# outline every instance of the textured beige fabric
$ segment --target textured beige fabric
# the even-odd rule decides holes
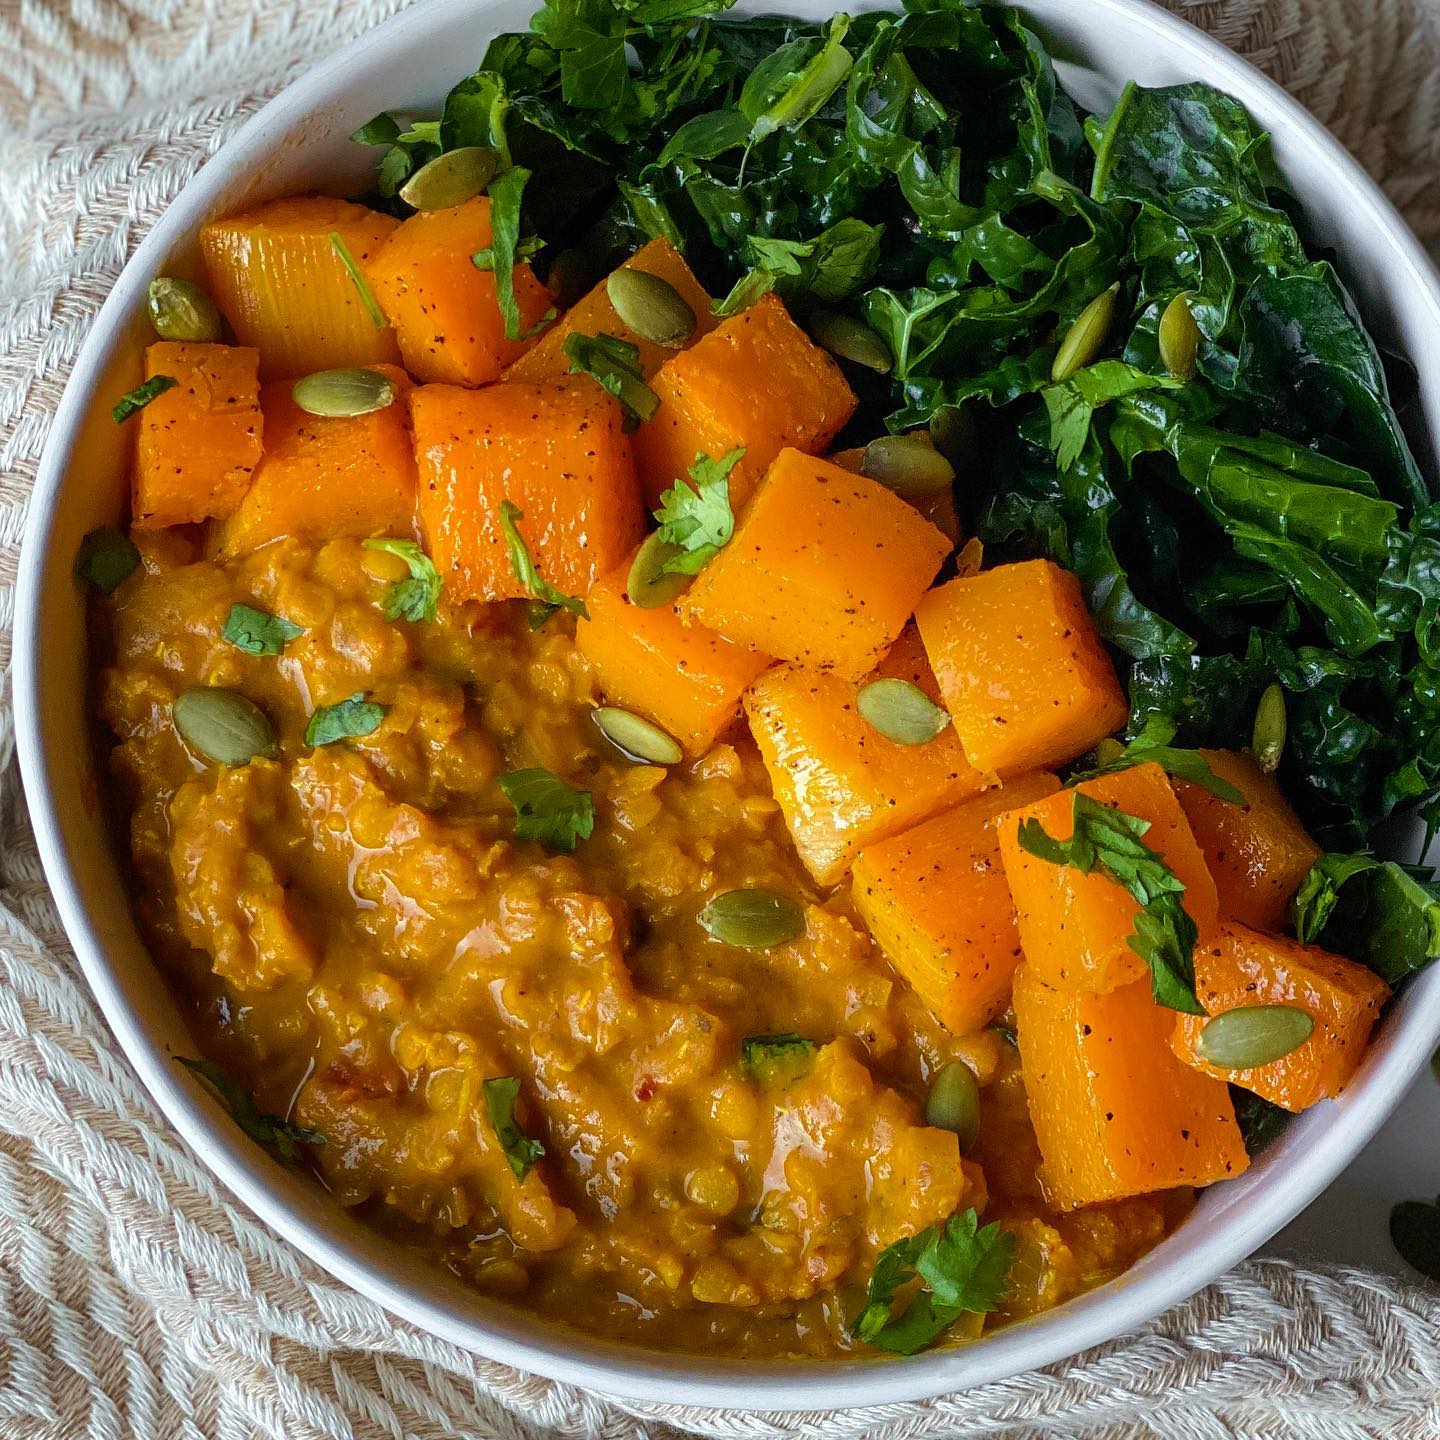
[[[331,1440],[570,1437],[663,1440],[679,1436],[974,1437],[1205,1440],[1222,1436],[1394,1440],[1440,1437],[1440,1296],[1360,1273],[1254,1261],[1140,1332],[1050,1370],[924,1405],[790,1418],[623,1406],[495,1366],[396,1324],[277,1240],[216,1187],[136,1083],[79,979],[45,890],[11,766],[5,766],[0,854],[0,1440]],[[27,495],[59,390],[92,316],[127,256],[173,195],[252,111],[310,59],[400,9],[400,0],[0,0],[0,114],[6,138],[0,198],[0,660],[8,659],[12,588]],[[1440,0],[1220,0],[1176,7],[1281,78],[1362,157],[1428,240],[1440,239]],[[9,760],[9,717],[0,706],[0,762]]]

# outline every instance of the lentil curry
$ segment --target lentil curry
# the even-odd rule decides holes
[[[719,303],[668,236],[626,246],[588,290],[521,225],[545,212],[507,148],[378,119],[356,138],[389,144],[375,204],[293,196],[208,224],[200,236],[206,283],[157,278],[144,380],[114,411],[135,437],[130,528],[89,535],[77,568],[96,590],[97,701],[127,822],[139,920],[191,1018],[199,1058],[181,1056],[278,1158],[309,1165],[335,1198],[488,1293],[596,1333],[660,1347],[761,1357],[913,1350],[1050,1308],[1121,1271],[1182,1221],[1197,1188],[1244,1171],[1255,1125],[1340,1093],[1400,968],[1323,949],[1353,876],[1388,872],[1323,855],[1275,777],[1287,748],[1284,695],[1267,689],[1252,745],[1181,746],[1173,718],[1144,709],[1085,552],[1025,558],[971,539],[976,414],[948,402],[878,435],[874,376],[905,359],[876,310],[817,312],[818,271],[753,268]],[[1148,372],[1114,358],[1119,281],[1055,302],[1038,351],[1061,469],[1079,462],[1063,428],[1119,394],[1196,388],[1196,320],[1169,302]],[[797,91],[749,141],[762,168],[774,133],[828,121],[807,88],[852,62],[840,24],[805,37]],[[868,48],[889,21],[865,17],[853,41]]]

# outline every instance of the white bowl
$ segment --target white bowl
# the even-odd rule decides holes
[[[820,1409],[916,1399],[1009,1376],[1125,1332],[1201,1287],[1258,1247],[1319,1193],[1370,1139],[1440,1039],[1440,966],[1421,976],[1389,1011],[1360,1072],[1341,1100],[1308,1111],[1243,1177],[1211,1188],[1183,1227],[1121,1278],[1061,1308],[967,1346],[909,1358],[777,1364],[665,1355],[569,1332],[478,1295],[355,1223],[320,1190],[255,1147],[170,1059],[193,1048],[187,1030],[135,930],[117,855],[104,823],[87,706],[84,605],[71,568],[81,535],[122,511],[124,457],[107,402],[138,379],[146,284],[153,275],[194,265],[194,233],[205,218],[279,194],[317,187],[339,193],[359,185],[375,158],[345,138],[356,126],[385,109],[435,110],[450,86],[473,69],[494,32],[526,27],[532,0],[426,0],[318,64],[250,121],[188,185],[128,264],[95,322],[54,420],[29,516],[17,601],[14,705],[23,777],[45,867],[70,939],[116,1035],[151,1093],[200,1156],[246,1205],[330,1272],[405,1319],[485,1356],[560,1380],[646,1400],[749,1408]],[[1105,109],[1128,78],[1151,86],[1201,79],[1239,98],[1274,136],[1276,153],[1319,239],[1335,248],[1375,334],[1416,362],[1432,458],[1440,428],[1440,278],[1391,206],[1341,146],[1279,88],[1207,36],[1141,0],[1029,0],[1023,7],[1047,39],[1067,88],[1085,106]],[[834,0],[745,0],[740,9],[824,17]]]

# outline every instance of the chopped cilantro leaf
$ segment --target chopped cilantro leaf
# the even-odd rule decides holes
[[[605,333],[592,336],[573,331],[564,338],[562,349],[570,364],[570,373],[588,374],[604,389],[618,400],[633,420],[644,421],[654,416],[659,399],[645,382],[636,345]]]
[[[554,613],[554,608],[561,608],[588,619],[588,611],[582,599],[564,594],[541,576],[517,524],[524,519],[523,513],[510,499],[503,499],[499,508],[499,519],[509,555],[512,572],[519,583],[534,597],[550,608],[531,628],[537,628]]]
[[[365,699],[362,693],[357,693],[333,705],[318,707],[310,716],[304,734],[304,744],[316,748],[331,744],[343,739],[363,737],[372,733],[379,727],[388,709],[385,705]]]
[[[591,793],[571,786],[548,770],[538,767],[509,772],[500,776],[498,784],[516,811],[515,833],[518,838],[538,841],[556,852],[573,853],[577,840],[589,838],[594,828],[594,807]]]
[[[304,633],[303,628],[282,617],[254,607],[238,603],[231,606],[222,629],[222,638],[230,644],[251,655],[278,655],[283,652],[286,644]]]
[[[680,552],[665,563],[665,573],[697,574],[734,535],[735,518],[729,496],[729,475],[744,453],[744,448],[735,448],[717,460],[699,453],[689,471],[693,485],[682,482],[661,494],[659,507],[655,512],[661,541],[678,547]]]
[[[544,1143],[527,1136],[514,1115],[521,1082],[517,1076],[486,1079],[483,1083],[483,1092],[489,1119],[517,1181],[523,1181],[533,1166],[545,1153]]]
[[[125,394],[112,408],[112,416],[116,423],[123,423],[143,409],[161,394],[178,385],[177,379],[159,373]]]
[[[86,533],[78,548],[75,571],[78,577],[104,594],[111,594],[140,564],[139,552],[130,539],[113,526],[103,526]]]
[[[301,1145],[319,1146],[326,1144],[326,1137],[317,1131],[292,1124],[281,1117],[260,1112],[250,1092],[219,1065],[209,1060],[176,1056],[176,1061],[199,1076],[216,1092],[241,1130],[257,1143],[272,1149],[287,1163],[295,1164],[302,1156]]]
[[[384,618],[393,621],[399,619],[420,623],[434,621],[442,588],[442,580],[436,567],[417,542],[409,540],[380,538],[365,540],[365,547],[393,554],[404,560],[410,572],[407,578],[394,582],[387,590],[384,603]]]

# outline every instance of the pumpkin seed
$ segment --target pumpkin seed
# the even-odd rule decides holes
[[[1168,373],[1174,378],[1184,381],[1192,379],[1196,372],[1196,355],[1201,335],[1190,308],[1190,292],[1179,292],[1167,305],[1159,321],[1157,339],[1160,357]]]
[[[396,397],[396,387],[387,377],[374,370],[361,368],[343,368],[315,372],[295,382],[292,388],[292,396],[296,405],[309,414],[330,418],[355,417],[383,409],[392,404]]]
[[[950,462],[937,451],[926,432],[913,432],[908,434],[878,437],[866,446],[861,461],[861,474],[878,481],[899,495],[909,497],[939,492],[953,484],[956,472]]]
[[[1277,770],[1282,758],[1287,736],[1286,700],[1283,688],[1277,683],[1272,683],[1264,691],[1258,703],[1252,731],[1251,752],[1262,771],[1272,773]]]
[[[243,765],[257,756],[272,757],[276,754],[274,731],[268,718],[255,704],[238,691],[216,687],[203,687],[186,690],[176,697],[172,705],[173,723],[188,746],[208,760],[227,767]]]
[[[1125,746],[1119,741],[1111,737],[1106,737],[1098,742],[1095,748],[1096,767],[1102,769],[1121,759],[1125,751]]]
[[[621,267],[612,272],[606,282],[607,295],[618,317],[633,333],[654,344],[675,349],[682,347],[694,331],[696,324],[695,312],[676,289],[661,277],[633,268]]]
[[[642,609],[658,608],[673,603],[688,587],[693,579],[691,575],[665,571],[666,563],[683,553],[681,547],[662,540],[658,532],[652,532],[637,551],[627,577],[627,596],[631,603]]]
[[[1119,290],[1117,281],[1086,305],[1067,331],[1058,348],[1052,366],[1051,377],[1056,383],[1066,380],[1096,359],[1104,345],[1113,321]]]
[[[607,739],[628,758],[638,762],[660,765],[676,764],[683,759],[683,751],[677,742],[664,730],[630,711],[613,707],[598,707],[593,713],[593,721]]]
[[[147,308],[155,332],[162,340],[195,343],[216,342],[222,337],[222,321],[219,311],[208,295],[197,285],[189,281],[173,277],[161,276],[153,280],[148,287]]]
[[[951,716],[913,683],[897,678],[875,680],[860,688],[857,694],[857,707],[862,717],[885,738],[902,745],[913,746],[925,744],[935,739],[951,722]]]
[[[809,319],[810,333],[821,346],[840,358],[855,363],[882,374],[890,372],[893,362],[889,349],[878,333],[854,317],[837,312],[817,311]]]
[[[1314,1018],[1306,1011],[1293,1006],[1273,1004],[1241,1007],[1217,1014],[1204,1024],[1195,1042],[1196,1055],[1211,1065],[1224,1070],[1242,1070],[1266,1065],[1289,1054],[1307,1041],[1314,1029]]]
[[[954,1061],[942,1067],[932,1083],[925,1105],[926,1125],[951,1131],[958,1136],[962,1153],[970,1153],[978,1138],[980,1123],[980,1094],[977,1080],[969,1065],[962,1061]]]
[[[497,151],[486,147],[463,147],[442,153],[420,167],[399,190],[400,198],[417,210],[438,210],[460,205],[481,193],[498,171],[501,158]]]
[[[929,423],[929,435],[936,450],[948,460],[957,470],[972,459],[976,450],[977,438],[975,421],[970,411],[964,407],[947,405],[940,408],[932,416]]]
[[[799,905],[787,897],[759,888],[731,890],[715,897],[700,911],[699,922],[712,938],[736,947],[750,949],[768,949],[796,939],[805,932],[804,913]]]

